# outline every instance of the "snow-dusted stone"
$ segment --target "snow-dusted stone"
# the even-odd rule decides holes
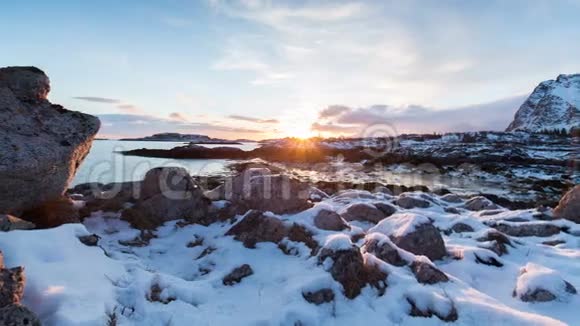
[[[319,248],[318,242],[313,239],[313,234],[309,231],[303,226],[295,223],[288,229],[287,238],[291,241],[304,243],[307,247],[311,249],[311,255],[315,255]]]
[[[482,242],[487,242],[487,244],[483,247],[494,252],[499,256],[501,256],[508,253],[508,249],[507,246],[514,247],[509,237],[502,233],[496,230],[490,229],[485,235],[477,239],[477,241]]]
[[[441,196],[440,199],[442,200],[449,203],[459,203],[463,201],[458,195],[451,193]]]
[[[570,283],[566,281],[554,270],[533,263],[529,263],[520,269],[520,274],[517,280],[516,286],[513,292],[513,296],[525,302],[540,302],[551,301],[559,298],[563,298],[570,294],[576,294],[577,290]]]
[[[49,228],[58,226],[67,223],[79,223],[79,209],[74,204],[72,200],[64,196],[55,199],[46,201],[41,204],[23,212],[21,217],[35,224],[39,228]]]
[[[362,248],[363,252],[367,252],[372,254],[383,261],[392,265],[397,266],[403,266],[407,264],[407,261],[403,259],[399,253],[398,249],[386,235],[379,233],[374,233],[370,234],[365,237],[365,242]]]
[[[13,304],[0,308],[0,325],[7,326],[42,326],[37,316],[31,311],[27,308],[23,306],[15,304]]]
[[[374,227],[369,230],[369,233],[376,232],[382,233],[390,237],[393,243],[399,247],[417,255],[424,255],[433,260],[442,259],[446,254],[445,244],[438,230],[432,224],[431,220],[423,215],[411,213],[397,213],[388,218],[383,220]]]
[[[576,185],[576,186],[567,192],[560,200],[558,206],[554,210],[553,214],[555,217],[567,219],[576,223],[580,223],[580,185]]]
[[[465,208],[472,211],[490,210],[499,208],[498,207],[498,206],[491,201],[485,197],[481,196],[477,196],[469,199],[463,206]]]
[[[87,246],[97,246],[100,239],[100,237],[99,236],[95,234],[90,234],[92,235],[86,235],[80,236],[78,237],[80,242],[81,242]]]
[[[316,305],[321,305],[321,304],[330,302],[334,301],[334,297],[335,297],[334,293],[331,289],[325,288],[326,289],[322,289],[315,291],[311,291],[303,292],[302,294],[305,300]]]
[[[488,225],[496,229],[501,232],[511,236],[520,237],[528,237],[532,236],[541,237],[548,237],[557,234],[561,231],[560,227],[552,224],[546,223],[527,223],[509,224],[499,222],[501,223],[488,223]]]
[[[61,196],[67,188],[74,175],[90,149],[93,139],[99,128],[100,122],[96,117],[78,112],[66,110],[61,106],[52,104],[45,98],[50,88],[48,78],[40,69],[33,67],[9,67],[0,69],[0,133],[0,189],[0,212],[18,215],[24,210]]]
[[[348,228],[348,223],[345,222],[338,213],[328,209],[321,209],[314,218],[314,225],[318,228],[323,230],[336,231],[340,231]]]
[[[450,229],[452,232],[459,233],[470,232],[474,232],[474,230],[471,226],[467,224],[462,222],[457,222],[459,223],[455,223]]]
[[[0,231],[24,230],[28,230],[33,229],[36,227],[33,223],[26,221],[14,216],[6,214],[0,214]]]
[[[237,240],[243,242],[244,246],[248,248],[255,248],[256,243],[261,242],[268,242],[279,243],[283,238],[287,236],[287,230],[283,223],[280,219],[270,216],[264,215],[263,211],[253,210],[246,214],[242,220],[227,231],[225,235],[232,236]]]
[[[270,170],[262,168],[263,169],[248,169],[233,178],[226,180],[226,183],[212,190],[213,198],[225,199],[231,201],[234,205],[238,205],[248,209],[254,209],[281,214],[295,213],[309,208],[313,205],[309,200],[311,187],[307,184],[291,178],[289,176],[279,174],[275,175],[270,173]]]
[[[223,278],[223,284],[229,286],[231,286],[235,284],[240,283],[242,279],[247,277],[253,274],[253,271],[250,265],[246,264],[244,264],[234,269],[227,275]]]
[[[347,206],[339,212],[342,218],[343,218],[347,221],[367,221],[373,223],[377,223],[386,217],[384,213],[372,204],[359,202]]]
[[[396,213],[397,209],[392,205],[386,203],[380,202],[376,202],[372,204],[381,211],[385,216],[386,217],[388,217],[395,213]]]
[[[211,204],[210,200],[203,195],[203,191],[199,188],[195,182],[184,168],[163,167],[150,170],[146,175],[143,184],[143,194],[133,207],[123,211],[122,218],[130,222],[133,227],[140,229],[153,229],[170,220],[184,219],[194,223],[207,223],[208,213]]]
[[[0,307],[2,307],[13,304],[19,304],[21,301],[23,296],[25,283],[24,268],[22,267],[16,267],[14,268],[0,268]]]
[[[407,209],[418,208],[426,208],[430,206],[431,204],[427,200],[414,197],[406,194],[403,194],[399,196],[399,198],[394,203],[400,207]]]
[[[449,279],[445,274],[434,266],[429,262],[425,260],[417,259],[411,263],[410,267],[416,278],[419,283],[426,284],[435,284],[441,282],[447,282]]]
[[[366,263],[358,247],[352,244],[348,235],[339,234],[329,237],[318,257],[319,263],[324,265],[327,260],[331,262],[329,270],[332,277],[343,286],[344,294],[347,298],[352,299],[356,297],[361,293],[361,289],[369,283],[383,292],[386,285],[384,281],[388,275],[377,268],[378,267],[369,263]]]
[[[452,322],[458,320],[458,315],[456,309],[451,302],[446,312],[442,312],[441,309],[437,309],[423,300],[419,300],[416,298],[407,297],[407,302],[409,303],[410,307],[409,315],[415,317],[432,318],[430,317],[435,316],[441,320],[447,322]]]

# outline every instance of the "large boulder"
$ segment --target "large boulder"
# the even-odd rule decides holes
[[[281,174],[271,174],[270,170],[265,168],[251,168],[234,177],[226,180],[225,184],[220,186],[208,193],[208,197],[214,200],[219,199],[225,199],[231,201],[234,205],[246,208],[272,212],[278,214],[295,213],[310,208],[312,205],[309,200],[311,187],[307,184]]]
[[[153,229],[168,221],[182,219],[194,223],[208,224],[208,214],[211,203],[209,199],[204,196],[203,192],[184,168],[166,167],[154,168],[147,173],[142,184],[142,194],[136,202],[134,206],[123,211],[122,218],[130,222],[132,226],[141,229]]]
[[[340,213],[341,217],[348,221],[364,221],[374,223],[378,223],[387,216],[379,209],[376,206],[369,203],[362,203],[354,203],[344,208]]]
[[[321,209],[314,218],[314,225],[318,228],[323,230],[336,231],[340,231],[344,229],[349,228],[348,224],[342,219],[340,215],[333,211],[328,209]]]
[[[481,196],[471,197],[464,205],[464,209],[465,208],[472,211],[491,210],[496,209],[499,207],[491,201],[485,197]]]
[[[563,196],[559,202],[558,206],[554,209],[553,214],[555,217],[567,219],[576,223],[580,223],[580,185],[576,185],[575,187],[570,190]]]
[[[0,325],[7,326],[42,326],[37,316],[31,311],[27,308],[23,306],[15,304],[13,304],[0,308]]]
[[[50,89],[48,77],[40,69],[32,67],[9,67],[0,69],[0,133],[0,204],[0,213],[8,213],[17,215],[24,210],[40,204],[46,201],[58,198],[64,193],[77,170],[89,151],[94,137],[100,126],[99,120],[94,116],[67,110],[61,106],[51,104],[46,97]]]
[[[225,235],[232,236],[237,240],[243,242],[244,246],[248,248],[255,248],[256,243],[263,242],[268,242],[279,243],[282,239],[286,237],[289,232],[281,220],[275,217],[265,215],[262,211],[253,210],[248,212],[242,220],[227,231]]]
[[[408,262],[404,259],[401,256],[398,249],[391,241],[388,237],[380,233],[371,233],[365,237],[365,242],[362,248],[363,252],[367,252],[372,254],[385,262],[395,266],[402,266],[407,265]]]

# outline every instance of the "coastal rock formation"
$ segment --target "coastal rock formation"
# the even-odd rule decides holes
[[[0,142],[0,212],[5,213],[16,214],[46,201],[58,198],[62,195],[91,147],[92,141],[100,126],[100,122],[96,117],[78,112],[66,110],[62,106],[52,104],[46,99],[50,89],[49,80],[44,72],[34,67],[8,67],[0,69]]]
[[[507,128],[506,131],[518,131],[541,132],[545,131],[556,132],[563,130],[569,132],[573,129],[580,128],[580,74],[573,74],[569,75],[559,75],[556,80],[550,80],[540,83],[516,113],[514,119]]]
[[[0,325],[13,326],[40,326],[40,323],[36,315],[25,307],[21,305],[21,301],[24,294],[25,280],[24,271],[24,267],[5,268],[4,263],[4,257],[2,251],[0,251]]]
[[[580,185],[576,185],[576,186],[565,194],[560,201],[558,205],[554,210],[553,214],[556,217],[567,219],[572,221],[576,223],[580,223]]]
[[[204,196],[203,191],[199,188],[195,182],[185,169],[172,167],[164,167],[162,168],[155,168],[147,172],[142,185],[142,191],[140,196],[134,206],[123,211],[122,218],[128,221],[135,227],[141,229],[153,229],[170,220],[184,219],[191,222],[203,223],[207,223],[206,219],[208,215],[210,200]]]
[[[295,213],[306,209],[312,206],[309,200],[310,188],[308,184],[293,179],[286,175],[278,174],[272,174],[268,169],[260,168],[250,168],[238,175],[227,180],[225,184],[220,186],[213,190],[207,195],[214,199],[225,199],[231,201],[234,205],[248,209],[255,209],[263,211],[268,211],[279,214]]]

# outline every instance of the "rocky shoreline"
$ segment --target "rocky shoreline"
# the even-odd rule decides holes
[[[451,168],[442,163],[467,157],[488,174],[517,177],[516,165],[535,165],[540,170],[561,173],[545,182],[568,178],[563,186],[555,183],[553,193],[569,188],[554,207],[512,208],[505,199],[480,196],[460,196],[444,188],[410,187],[373,182],[309,181],[273,164],[240,163],[229,176],[208,181],[195,178],[184,168],[164,167],[150,169],[142,181],[107,184],[89,183],[66,189],[88,150],[99,125],[97,118],[66,110],[47,101],[48,77],[36,67],[0,68],[0,117],[10,128],[0,130],[4,140],[0,160],[0,280],[0,325],[27,325],[208,324],[252,324],[328,325],[429,323],[468,323],[485,317],[487,324],[546,325],[572,324],[577,320],[573,310],[580,302],[577,290],[580,284],[577,262],[580,257],[580,187],[574,179],[577,168],[574,147],[561,140],[536,135],[484,133],[404,138],[401,146],[378,155],[389,144],[355,140],[319,141],[313,144],[271,143],[249,153],[225,148],[209,149],[192,145],[158,153],[194,153],[198,156],[239,155],[246,159],[257,157],[275,162],[280,158],[302,164],[327,162],[330,155],[361,165],[396,164],[399,155],[409,162],[408,148],[414,148],[413,156],[439,158],[442,170]],[[510,147],[506,141],[527,138],[523,144]],[[446,172],[460,173],[458,168]],[[572,162],[572,171],[565,169]]]

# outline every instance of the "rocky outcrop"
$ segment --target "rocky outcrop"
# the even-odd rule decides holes
[[[21,219],[11,215],[4,214],[0,214],[0,231],[4,231],[4,232],[8,231],[17,230],[25,230],[34,229],[35,225],[32,223]]]
[[[203,192],[184,168],[168,167],[155,168],[147,172],[142,185],[141,195],[132,208],[125,209],[122,213],[122,218],[130,222],[133,227],[141,229],[153,229],[168,221],[182,219],[191,222],[204,224],[207,223],[208,213],[211,202],[204,196]]]
[[[35,314],[25,307],[21,305],[21,301],[24,294],[25,280],[24,271],[24,267],[5,268],[4,263],[4,257],[2,251],[0,251],[0,325],[13,326],[40,326],[40,323]]]
[[[431,260],[435,260],[440,259],[446,256],[446,250],[444,241],[438,230],[431,224],[423,224],[416,227],[414,231],[401,236],[396,236],[391,239],[397,246],[414,254],[427,256]]]
[[[532,132],[553,131],[560,132],[563,128],[566,132],[570,132],[574,128],[580,128],[580,74],[573,74],[571,75],[559,75],[556,80],[550,80],[540,83],[516,113],[514,119],[507,128],[506,131],[528,131]]]
[[[78,112],[66,110],[61,106],[52,104],[46,99],[50,88],[48,77],[40,69],[33,67],[9,67],[0,69],[0,142],[0,213],[9,213],[17,215],[22,211],[47,201],[59,198],[64,192],[91,147],[92,141],[100,126],[100,122],[96,117]]]
[[[554,209],[553,214],[555,217],[567,219],[576,223],[580,223],[580,185],[576,185],[576,186],[565,194],[560,201],[557,207]]]
[[[361,293],[361,289],[368,284],[378,289],[379,293],[384,293],[386,286],[385,282],[387,275],[376,266],[365,261],[358,247],[354,245],[347,249],[339,249],[323,248],[318,258],[321,265],[327,259],[332,259],[332,265],[329,270],[333,278],[343,286],[344,294],[347,298],[352,299],[356,297]]]
[[[224,277],[222,281],[224,285],[229,286],[231,286],[235,284],[240,283],[242,279],[247,277],[253,274],[253,271],[250,265],[246,264],[244,264],[232,270],[229,274]]]
[[[231,201],[235,206],[272,212],[276,214],[282,214],[295,213],[311,207],[312,205],[309,200],[310,186],[306,184],[282,174],[271,174],[270,170],[263,168],[259,169],[251,168],[234,177],[227,179],[225,183],[210,192],[208,196],[213,199],[225,199]]]
[[[321,209],[314,218],[314,225],[318,228],[323,230],[336,231],[340,231],[349,227],[347,223],[342,219],[340,215],[333,211],[325,209]]]
[[[383,212],[373,205],[368,203],[354,203],[354,204],[347,206],[344,210],[340,212],[341,217],[348,221],[365,221],[373,223],[378,223],[387,216]]]
[[[267,216],[262,212],[257,210],[249,211],[242,220],[227,231],[225,235],[232,236],[237,240],[243,242],[244,246],[248,248],[255,248],[256,243],[263,242],[268,242],[279,243],[287,235],[287,231],[282,221],[275,217]]]

